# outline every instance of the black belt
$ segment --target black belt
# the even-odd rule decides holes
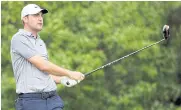
[[[47,92],[33,93],[22,93],[18,94],[18,97],[21,98],[39,98],[46,99],[51,97],[57,95],[57,92],[55,91],[49,91],[51,92]]]

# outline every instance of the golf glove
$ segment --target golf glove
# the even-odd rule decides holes
[[[77,81],[69,78],[70,77],[64,76],[62,76],[60,80],[60,83],[65,86],[67,87],[71,87],[74,86],[80,82],[80,80]]]

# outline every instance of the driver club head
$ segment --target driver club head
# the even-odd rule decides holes
[[[163,35],[164,39],[168,39],[170,37],[170,33],[169,26],[168,25],[164,25],[163,28]]]

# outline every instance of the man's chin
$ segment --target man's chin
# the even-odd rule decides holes
[[[38,28],[35,30],[40,31],[42,30],[42,28]]]

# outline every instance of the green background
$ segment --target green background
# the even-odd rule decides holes
[[[143,51],[133,56],[127,58],[114,65],[96,72],[79,84],[72,88],[68,88],[58,85],[58,92],[64,101],[65,105],[64,110],[147,110],[181,110],[181,107],[177,106],[173,103],[181,94],[181,80],[181,39],[181,2],[160,2],[156,1],[148,2],[123,2],[119,1],[113,2],[97,1],[91,2],[87,1],[81,2],[59,1],[55,2],[51,1],[31,2],[14,2],[4,1],[0,3],[2,8],[1,13],[1,70],[1,86],[2,110],[14,110],[14,100],[16,99],[14,75],[12,69],[10,53],[10,42],[13,35],[17,32],[19,28],[23,28],[20,18],[21,10],[26,4],[35,3],[49,10],[49,13],[44,16],[44,28],[39,34],[46,44],[48,49],[50,61],[62,67],[84,73],[88,72],[98,67],[146,46],[158,41],[162,39],[162,28],[164,24],[168,24],[170,27],[171,35],[170,39]]]

